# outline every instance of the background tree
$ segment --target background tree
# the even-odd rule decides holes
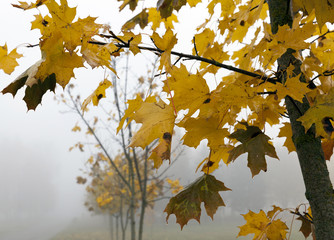
[[[66,95],[62,94],[58,101],[67,104],[70,110],[79,116],[84,125],[77,123],[71,131],[80,132],[86,128],[86,141],[80,141],[69,149],[77,148],[81,151],[88,150],[92,153],[86,163],[87,167],[82,176],[77,176],[77,184],[88,184],[86,188],[87,192],[95,197],[96,203],[86,205],[89,210],[93,210],[93,206],[98,207],[97,211],[106,211],[116,218],[116,225],[121,227],[122,239],[126,239],[126,230],[130,224],[131,239],[142,239],[144,224],[145,209],[149,207],[153,208],[156,201],[171,197],[165,196],[170,191],[174,194],[182,189],[177,180],[173,181],[166,176],[171,165],[167,165],[162,171],[156,172],[153,160],[148,162],[148,152],[157,144],[153,142],[142,151],[127,147],[138,127],[133,123],[129,122],[126,129],[121,129],[117,137],[115,131],[127,109],[126,99],[134,94],[142,94],[149,89],[153,93],[155,87],[152,83],[152,78],[149,74],[153,76],[155,72],[154,68],[157,62],[152,63],[152,70],[148,71],[148,77],[141,76],[137,79],[129,78],[129,59],[127,54],[125,57],[124,70],[117,71],[120,77],[118,78],[112,73],[104,79],[98,90],[86,99],[82,105],[79,94],[77,97],[73,97],[74,85],[69,86]],[[100,105],[101,111],[90,111],[87,106],[87,102],[99,100],[108,93],[114,95],[109,97],[110,101]],[[175,156],[180,156],[181,152],[177,145],[174,150]],[[138,232],[136,238],[136,223],[138,219]],[[117,69],[122,69],[120,58],[117,62],[121,64]],[[112,68],[116,69],[115,61]],[[111,86],[110,90],[105,90]],[[115,231],[118,232],[118,226]],[[118,239],[118,233],[115,238]]]
[[[286,137],[285,145],[289,150],[297,152],[313,217],[303,217],[315,225],[316,239],[334,239],[334,194],[325,160],[331,157],[333,150],[332,127],[333,113],[333,34],[330,23],[334,21],[334,0],[321,0],[316,3],[311,0],[253,0],[247,1],[231,0],[203,2],[198,0],[179,1],[161,0],[156,5],[145,1],[120,1],[120,11],[128,7],[134,12],[134,16],[124,24],[119,34],[112,27],[99,24],[91,17],[77,19],[75,7],[69,7],[66,0],[40,0],[32,3],[21,2],[13,6],[25,10],[43,7],[49,13],[36,15],[31,28],[40,30],[41,36],[39,44],[43,57],[1,92],[15,95],[19,89],[26,85],[24,99],[29,109],[35,109],[46,90],[54,90],[56,83],[65,87],[74,75],[73,69],[89,65],[93,68],[104,67],[116,72],[111,63],[112,58],[120,56],[127,48],[135,55],[146,50],[160,55],[159,76],[164,79],[162,89],[158,96],[139,96],[128,102],[128,109],[120,120],[119,131],[126,121],[141,123],[141,127],[132,138],[130,147],[141,147],[144,151],[153,141],[158,141],[157,145],[149,154],[148,158],[153,160],[155,167],[159,167],[164,160],[170,160],[170,149],[174,128],[184,127],[183,144],[195,148],[205,139],[210,153],[202,162],[203,176],[170,200],[166,208],[167,216],[174,213],[181,228],[192,218],[199,221],[202,201],[208,215],[212,217],[219,206],[225,205],[219,193],[229,189],[211,174],[221,163],[232,164],[242,153],[248,153],[248,166],[253,177],[263,171],[267,171],[266,156],[278,158],[266,128],[274,125],[280,129],[279,137]],[[241,228],[239,235],[254,233],[256,238],[285,239],[288,227],[276,217],[284,210],[275,206],[272,211],[245,214],[246,225]],[[192,54],[179,52],[182,35],[177,20],[185,6],[207,10],[207,17],[197,29],[192,41]],[[17,64],[16,59],[22,56],[14,50],[8,52],[6,45],[2,47],[1,68],[9,75]],[[101,93],[108,85],[104,80],[91,97],[84,101],[84,107],[91,101],[95,104],[105,95]],[[200,64],[188,65],[180,60],[195,60]],[[256,222],[258,227],[250,228],[252,222]]]

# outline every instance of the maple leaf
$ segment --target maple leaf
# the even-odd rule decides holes
[[[162,38],[155,32],[153,33],[151,37],[158,48],[163,51],[160,58],[160,64],[159,69],[162,69],[164,65],[167,69],[170,68],[171,64],[170,55],[171,55],[171,51],[174,46],[177,42],[177,40],[176,35],[174,35],[172,30],[169,27]]]
[[[138,110],[134,113],[133,118],[137,123],[141,123],[143,124],[139,130],[133,137],[130,146],[133,147],[140,147],[144,149],[147,146],[154,140],[158,138],[163,138],[163,136],[169,133],[172,137],[175,117],[173,108],[165,103],[161,99],[157,102],[143,102]]]
[[[307,14],[313,13],[312,12],[314,8],[315,9],[315,13],[318,23],[320,30],[326,22],[334,23],[334,17],[333,19],[334,10],[333,5],[334,7],[334,1],[332,0],[319,0],[315,2],[311,0],[293,0],[293,3],[294,11],[302,10]]]
[[[5,46],[0,46],[0,69],[1,69],[7,74],[11,74],[14,70],[16,66],[18,66],[17,60],[16,59],[20,58],[24,55],[17,53],[16,49],[13,49],[9,54],[8,51],[7,44],[3,45]]]
[[[151,29],[154,31],[162,25],[160,24],[164,24],[165,28],[168,29],[168,28],[173,29],[174,27],[173,22],[178,22],[176,15],[173,14],[167,18],[161,18],[160,13],[156,8],[149,8],[148,11],[148,22],[152,23]]]
[[[212,117],[210,118],[189,118],[177,125],[184,128],[188,131],[183,137],[184,144],[190,147],[197,147],[200,143],[200,141],[204,139],[208,139],[208,146],[214,145],[217,139],[223,139],[229,135],[228,131],[220,126],[220,119]]]
[[[208,49],[213,45],[216,34],[210,29],[207,28],[200,33],[199,33],[194,36],[193,42],[196,47],[197,53],[194,48],[193,50],[193,54],[197,54],[201,56],[203,56],[207,50]],[[221,52],[220,50],[219,52]]]
[[[71,53],[67,52],[63,49],[63,44],[62,39],[55,34],[54,37],[47,39],[49,40],[41,42],[42,57],[43,55],[42,61],[39,67],[35,77],[37,79],[41,79],[41,81],[51,74],[55,74],[56,76],[57,83],[61,85],[63,88],[67,85],[70,80],[74,75],[73,69],[76,68],[83,67],[83,59],[75,52]]]
[[[37,105],[41,103],[43,95],[49,90],[54,92],[56,85],[56,78],[55,74],[51,74],[42,80],[35,77],[39,67],[42,61],[38,61],[24,72],[10,84],[5,88],[2,91],[3,94],[7,93],[11,93],[14,97],[19,89],[27,85],[25,92],[25,97],[22,99],[27,103],[28,110],[35,109]]]
[[[219,206],[226,206],[223,200],[219,194],[219,191],[227,191],[232,189],[225,187],[224,183],[216,179],[214,176],[205,174],[194,182],[186,187],[186,188],[175,196],[171,198],[169,202],[164,211],[167,213],[166,222],[171,214],[175,214],[177,221],[180,225],[182,230],[184,225],[186,225],[190,219],[194,219],[200,222],[201,208],[201,204],[203,201],[207,213],[213,220],[213,216],[216,212]]]
[[[36,8],[44,4],[48,1],[50,0],[38,0],[34,3],[31,3],[29,4],[26,2],[19,1],[19,4],[12,4],[13,7],[19,8],[24,10],[33,9],[31,8]]]
[[[210,93],[209,88],[206,81],[200,73],[194,74],[190,74],[185,66],[181,64],[180,68],[174,67],[168,70],[168,72],[171,76],[165,82],[164,91],[168,93],[173,90],[174,94],[172,98],[173,98],[173,102],[176,109],[178,111],[182,109],[189,109],[188,116],[191,116],[201,105],[205,104],[206,101],[210,101]]]
[[[125,23],[122,27],[123,30],[127,30],[127,31],[132,29],[137,25],[139,25],[141,29],[143,29],[147,26],[148,22],[148,17],[149,15],[147,10],[145,7],[140,13],[136,15]]]
[[[278,137],[285,137],[286,139],[283,145],[288,149],[289,153],[296,151],[294,144],[292,140],[292,131],[290,123],[285,122],[283,127],[280,128],[280,131]]]
[[[277,95],[279,99],[283,99],[284,97],[288,95],[294,99],[300,102],[303,102],[303,99],[307,93],[311,91],[307,86],[309,85],[306,83],[300,82],[299,77],[300,79],[300,75],[297,76],[288,78],[284,85],[283,85],[280,83],[278,83],[276,87],[277,89]]]
[[[314,124],[315,124],[316,132],[316,136],[321,136],[326,138],[330,138],[331,134],[331,131],[325,131],[327,130],[324,124],[326,121],[326,119],[333,119],[334,117],[334,88],[331,88],[327,94],[319,95],[317,96],[314,104],[306,111],[304,115],[296,120],[301,121],[306,131]]]
[[[267,214],[261,209],[259,213],[255,213],[252,211],[247,212],[249,213],[242,215],[246,221],[245,225],[239,227],[240,229],[238,236],[245,236],[249,234],[254,234],[253,240],[261,239],[284,240],[286,236],[288,228],[285,223],[280,220],[281,219],[274,220],[275,213],[283,211],[282,209],[274,206],[274,209],[268,212]]]
[[[128,121],[134,120],[138,123],[142,123],[141,128],[135,133],[129,146],[130,147],[140,147],[143,149],[156,139],[159,139],[159,144],[153,149],[149,158],[154,161],[154,168],[159,168],[164,160],[170,160],[170,156],[171,142],[172,138],[175,119],[174,109],[161,100],[157,101],[153,98],[149,98],[144,103],[138,96],[136,99],[129,103],[129,111],[126,111],[119,125],[118,130],[124,123],[123,119],[132,118]]]
[[[128,4],[129,6],[129,7],[133,12],[136,8],[138,3],[138,0],[117,0],[119,1],[123,1],[122,5],[119,7],[120,11],[124,9]]]
[[[330,159],[333,154],[334,145],[334,141],[333,139],[329,139],[323,138],[321,142],[325,160],[330,160]]]
[[[172,13],[174,9],[178,11],[179,11],[182,6],[186,5],[187,1],[188,0],[158,0],[157,5],[157,9],[158,9],[160,13],[162,18],[166,18],[170,16],[171,16]]]
[[[85,99],[82,105],[82,110],[85,111],[87,107],[87,106],[91,101],[95,107],[96,106],[97,106],[99,102],[102,98],[105,98],[105,93],[106,89],[112,86],[112,84],[109,80],[105,79],[103,81],[99,83],[99,85],[93,93]]]
[[[248,152],[248,159],[247,157],[248,165],[247,165],[250,169],[253,177],[259,173],[262,170],[266,172],[267,170],[267,166],[265,158],[265,154],[273,158],[278,158],[274,147],[269,141],[270,138],[261,131],[258,127],[254,126],[250,126],[246,123],[240,123],[246,126],[246,130],[242,129],[238,129],[228,137],[233,139],[237,139],[241,144],[236,147],[231,151],[227,162],[233,161],[237,158],[244,153]]]

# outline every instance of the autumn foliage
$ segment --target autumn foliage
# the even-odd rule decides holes
[[[41,0],[30,3],[20,2],[12,5],[17,8],[36,12],[31,28],[40,32],[39,46],[42,58],[34,64],[4,89],[1,93],[11,93],[14,97],[21,88],[25,87],[25,101],[29,109],[35,109],[41,101],[44,93],[49,90],[53,91],[57,83],[64,88],[74,76],[74,69],[84,67],[102,67],[117,74],[110,61],[128,50],[134,55],[150,51],[160,57],[156,81],[162,84],[161,91],[155,94],[138,95],[133,99],[128,99],[128,107],[119,124],[118,131],[133,121],[142,125],[132,138],[129,147],[144,149],[155,140],[159,143],[150,153],[149,158],[157,169],[165,161],[172,162],[170,155],[174,130],[181,127],[185,130],[182,139],[184,145],[197,148],[202,140],[206,140],[209,153],[197,168],[203,171],[203,176],[183,191],[171,199],[165,210],[168,216],[174,213],[181,228],[191,219],[200,220],[201,206],[202,201],[209,216],[213,217],[218,207],[225,205],[219,193],[230,189],[210,174],[222,164],[232,164],[244,153],[248,154],[248,164],[252,177],[267,169],[267,158],[278,158],[265,126],[274,126],[280,129],[278,137],[286,137],[284,145],[290,152],[296,150],[292,140],[292,133],[287,114],[285,99],[291,101],[300,115],[299,120],[307,132],[315,124],[316,137],[321,137],[325,157],[329,160],[333,152],[333,126],[334,92],[333,88],[334,60],[333,50],[334,36],[330,23],[334,22],[334,0],[292,0],[288,10],[293,18],[291,23],[272,28],[269,18],[277,13],[268,11],[268,1],[258,0],[243,1],[239,0],[215,0],[207,2],[196,0],[179,1],[159,0],[157,5],[135,0],[125,1],[120,0],[120,11],[129,7],[134,13],[116,34],[112,26],[100,24],[96,17],[77,18],[75,7],[70,7],[66,0]],[[255,239],[285,239],[288,231],[288,226],[276,217],[283,210],[276,206],[272,211],[255,213],[251,211],[243,216],[248,223],[240,228],[240,236],[253,233]],[[179,51],[183,33],[177,32],[178,16],[182,8],[202,8],[208,14],[202,25],[198,26],[191,42],[192,53]],[[0,48],[0,68],[9,75],[17,65],[16,59],[22,56],[15,50],[8,51],[6,45]],[[105,95],[105,89],[111,87],[109,80],[103,80],[94,92],[83,103],[83,111],[91,101],[95,106]],[[283,67],[276,62],[286,53],[293,55],[295,60]],[[297,106],[303,102],[309,104],[309,108],[304,114]],[[43,15],[35,8],[46,8],[48,14]],[[197,61],[194,65],[188,64],[189,60]]]

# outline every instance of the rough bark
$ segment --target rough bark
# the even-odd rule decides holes
[[[296,149],[305,185],[306,191],[305,195],[310,204],[313,216],[313,220],[317,240],[334,240],[334,196],[332,184],[330,180],[329,174],[321,145],[321,139],[315,137],[315,130],[314,126],[305,133],[305,129],[297,119],[306,112],[310,106],[306,99],[301,103],[292,99],[291,97],[287,96],[285,102],[291,124],[293,136],[293,141]],[[290,0],[267,0],[269,8],[272,32],[276,33],[279,25],[289,24],[291,27],[292,19],[290,9]],[[294,50],[290,49],[278,60],[279,71],[283,72],[289,64],[295,65],[295,73],[300,74],[300,62],[293,55]],[[283,82],[285,78],[284,74],[279,74]],[[300,81],[304,81],[302,76]]]

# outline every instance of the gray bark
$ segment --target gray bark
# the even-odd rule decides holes
[[[321,145],[321,139],[315,137],[315,130],[314,126],[305,133],[305,129],[297,119],[307,111],[310,107],[308,101],[304,98],[303,104],[287,96],[285,102],[290,120],[293,136],[293,141],[295,146],[299,161],[305,185],[306,191],[305,195],[309,202],[311,207],[315,229],[316,240],[334,240],[334,196],[332,184],[330,180],[329,174]],[[272,32],[276,33],[279,25],[289,24],[291,27],[292,19],[290,9],[290,0],[267,0],[269,8]],[[290,48],[278,61],[279,69],[282,73],[290,63],[294,65],[296,74],[300,73],[300,63],[292,54],[294,51]],[[280,76],[283,82],[285,77],[283,73]],[[300,80],[305,81],[302,75]]]

